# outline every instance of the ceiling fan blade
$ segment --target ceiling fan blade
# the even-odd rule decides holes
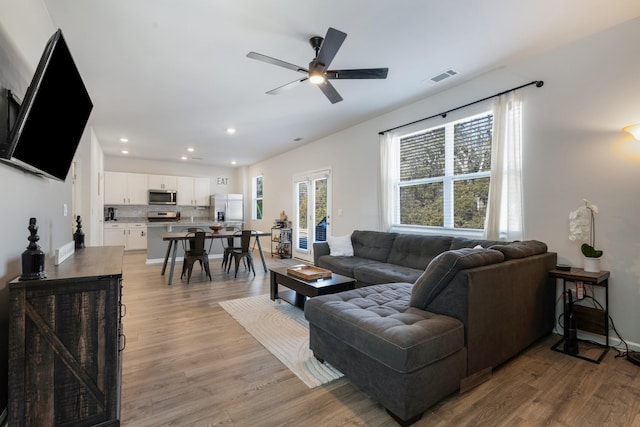
[[[292,88],[298,83],[304,82],[304,81],[308,80],[308,77],[296,80],[283,85],[266,92],[266,94],[275,95],[281,92]]]
[[[309,72],[306,68],[293,64],[277,59],[261,54],[254,52],[249,52],[246,56],[249,58],[255,59],[264,62],[286,68],[291,70],[296,71],[307,74]]]
[[[360,69],[338,70],[329,70],[325,73],[328,79],[386,79],[388,72],[388,68],[371,68],[369,69]]]
[[[323,41],[315,62],[323,64],[324,67],[323,72],[327,69],[339,50],[347,35],[346,33],[340,31],[330,27]]]
[[[334,104],[343,100],[341,96],[330,82],[326,81],[317,85],[320,89],[329,100],[333,104]]]

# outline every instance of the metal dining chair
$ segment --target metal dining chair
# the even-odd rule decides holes
[[[232,252],[236,246],[237,235],[239,237],[241,229],[237,227],[225,227],[226,231],[234,231],[234,236],[226,237],[226,244],[224,239],[221,240],[223,248],[222,266],[222,270],[225,271],[229,265],[232,258]]]
[[[192,274],[193,265],[199,261],[210,281],[212,280],[209,264],[209,254],[205,247],[206,233],[203,231],[196,231],[187,234],[187,239],[183,240],[184,256],[183,267],[181,277],[182,279],[187,273],[187,283],[188,285]]]
[[[239,248],[235,248],[230,252],[233,259],[235,263],[235,277],[237,277],[238,270],[239,266],[241,260],[246,260],[247,266],[249,269],[249,271],[253,271],[255,277],[256,276],[253,260],[252,252],[250,249],[250,240],[253,234],[253,230],[244,230],[239,233],[241,242],[241,246]],[[231,263],[230,260],[227,266],[227,273],[230,269]]]
[[[235,237],[227,237],[225,240],[223,237],[222,242],[223,249],[222,266],[222,270],[225,271],[226,267],[230,264],[232,256],[232,252],[234,249],[234,245]],[[226,239],[226,243],[225,242]]]
[[[187,230],[188,233],[205,232],[205,230],[201,228],[197,227],[189,227]],[[189,244],[188,246],[188,250],[191,250],[194,246],[194,239],[192,238],[187,240]],[[183,242],[183,248],[186,254],[187,250]],[[200,265],[202,269],[204,268],[202,262],[200,262]],[[210,252],[210,248],[209,248],[209,254]]]

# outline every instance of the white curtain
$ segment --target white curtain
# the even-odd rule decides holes
[[[494,124],[492,146],[492,166],[485,229],[485,238],[492,240],[523,240],[523,212],[522,175],[522,101],[520,95],[514,91],[496,98],[494,110]]]
[[[392,224],[393,211],[395,204],[393,201],[393,191],[397,174],[394,158],[397,157],[393,146],[395,133],[391,132],[387,132],[380,135],[379,142],[379,163],[378,202],[379,231],[389,231]]]

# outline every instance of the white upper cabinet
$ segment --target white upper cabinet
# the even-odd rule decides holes
[[[104,204],[109,205],[144,205],[148,204],[148,197],[147,174],[142,174],[105,171],[105,181]]]
[[[148,188],[152,190],[178,190],[178,176],[156,175],[148,175]]]
[[[197,206],[210,206],[210,178],[200,178],[196,177],[198,178],[194,178],[194,197]]]
[[[209,178],[189,177],[178,177],[178,186],[177,199],[178,205],[185,206],[209,206],[210,186]]]

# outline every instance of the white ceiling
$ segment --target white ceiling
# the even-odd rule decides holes
[[[242,167],[323,137],[493,70],[599,31],[640,15],[640,0],[468,0],[442,1],[412,0],[326,0],[319,2],[292,0],[265,1],[261,0],[43,0],[55,27],[61,28],[95,105],[90,121],[106,155],[118,156],[125,145],[132,158],[178,161],[185,154],[195,164],[229,166],[233,160]],[[306,67],[315,55],[307,40],[314,35],[324,36],[329,26],[349,34],[330,67],[334,69],[389,67],[387,80],[333,80],[333,85],[345,100],[333,105],[309,81],[275,96],[264,93],[300,77],[296,72],[245,57],[250,50]],[[435,85],[429,78],[451,67],[460,74]],[[237,129],[235,136],[224,133],[229,126]],[[523,76],[523,84],[539,77]],[[122,136],[130,140],[124,145],[119,140]],[[188,146],[196,150],[188,155]]]

